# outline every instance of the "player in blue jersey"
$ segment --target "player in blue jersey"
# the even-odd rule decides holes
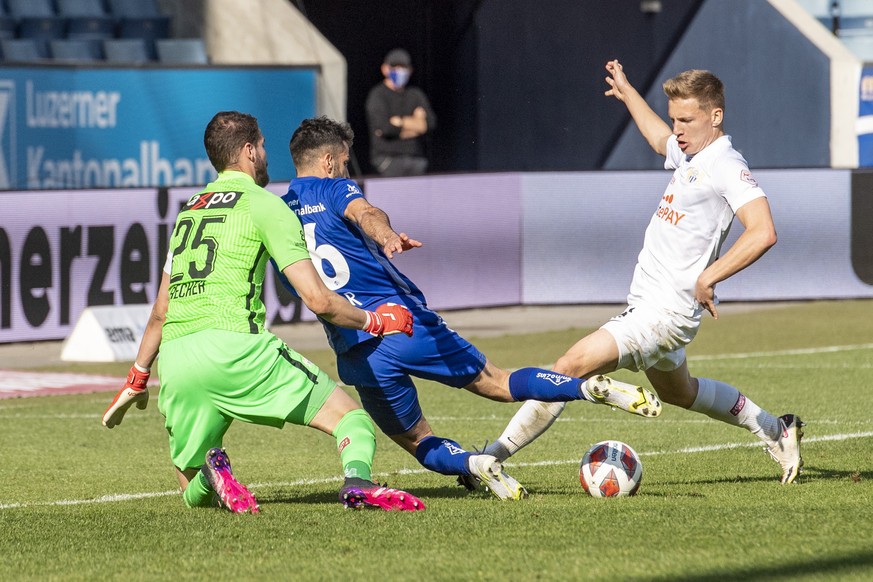
[[[389,261],[395,254],[421,246],[420,242],[394,230],[385,212],[367,202],[357,184],[348,178],[349,149],[355,137],[349,125],[322,117],[304,120],[291,139],[290,150],[297,173],[283,199],[300,218],[313,262],[326,285],[362,309],[387,302],[405,305],[414,315],[414,335],[401,341],[342,328],[322,319],[330,344],[337,355],[339,376],[345,383],[356,387],[364,408],[385,434],[414,456],[426,468],[446,475],[459,475],[461,483],[482,485],[500,499],[519,499],[527,495],[524,487],[504,472],[501,462],[493,456],[468,452],[452,439],[435,436],[419,405],[412,376],[432,380],[500,402],[531,400],[541,401],[544,412],[548,402],[582,400],[606,404],[650,418],[660,414],[661,402],[648,390],[599,376],[584,380],[537,368],[525,368],[511,373],[495,366],[474,346],[449,328],[438,314],[428,308],[422,291]]]

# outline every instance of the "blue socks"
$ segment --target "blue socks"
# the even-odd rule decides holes
[[[538,368],[523,368],[512,373],[509,378],[509,389],[514,401],[535,400],[545,402],[562,402],[586,399],[580,390],[583,380]],[[456,442],[443,437],[429,436],[420,441],[415,451],[415,455],[420,464],[429,470],[448,475],[469,475],[468,459],[473,453],[466,451]]]
[[[580,390],[582,380],[578,378],[567,376],[539,368],[522,368],[512,373],[509,378],[509,389],[513,399],[517,401],[534,400],[546,402],[562,402],[585,399]]]
[[[466,451],[456,442],[446,438],[430,436],[421,440],[416,449],[415,455],[420,464],[430,470],[446,475],[470,475],[466,460],[473,454]]]

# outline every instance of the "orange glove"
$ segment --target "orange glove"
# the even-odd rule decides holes
[[[411,337],[413,334],[413,319],[410,311],[404,306],[392,303],[387,303],[377,307],[374,311],[366,311],[367,317],[367,323],[362,330],[376,336],[381,336],[399,333],[403,333]]]
[[[116,395],[104,413],[102,420],[102,424],[110,429],[122,422],[124,415],[131,405],[135,404],[138,409],[143,410],[147,407],[149,396],[147,385],[150,375],[150,371],[141,371],[134,365],[130,370],[125,383],[122,388]]]

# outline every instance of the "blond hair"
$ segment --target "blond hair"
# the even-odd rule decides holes
[[[703,111],[709,112],[717,108],[724,110],[725,105],[724,88],[723,82],[709,71],[693,69],[683,72],[664,82],[663,89],[669,100],[695,98]]]

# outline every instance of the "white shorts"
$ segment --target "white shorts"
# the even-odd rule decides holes
[[[671,371],[677,369],[686,359],[684,346],[693,340],[699,328],[700,318],[657,309],[644,305],[630,306],[621,314],[612,318],[601,327],[612,335],[617,344],[619,353],[618,368],[639,371],[653,368],[663,371]]]

